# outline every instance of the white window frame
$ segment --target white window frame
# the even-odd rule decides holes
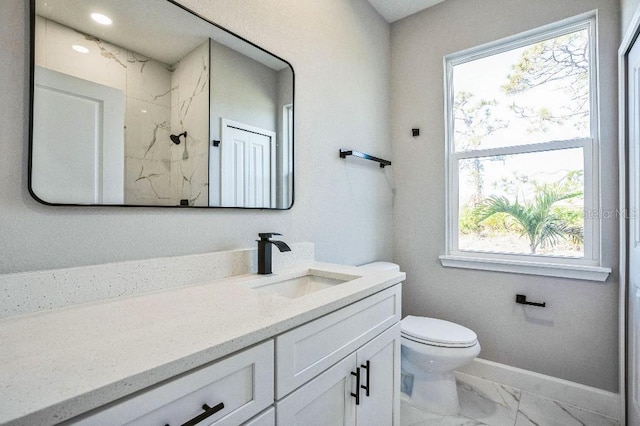
[[[446,166],[446,254],[439,257],[443,266],[580,279],[598,281],[605,281],[612,269],[601,267],[600,243],[599,190],[599,130],[597,24],[597,10],[587,13],[526,32],[444,57],[445,112]],[[457,65],[529,45],[584,29],[589,30],[590,60],[590,114],[591,136],[584,138],[478,150],[456,152],[454,141],[454,106],[453,68]],[[544,152],[571,148],[582,148],[584,157],[584,210],[595,214],[585,214],[584,231],[584,257],[580,258],[458,250],[459,176],[458,161],[463,159],[513,154]]]

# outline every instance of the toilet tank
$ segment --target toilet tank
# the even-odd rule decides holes
[[[378,271],[385,271],[400,272],[400,268],[397,264],[389,262],[383,261],[375,261],[377,262],[367,263],[358,267]]]

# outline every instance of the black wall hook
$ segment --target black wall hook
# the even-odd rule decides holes
[[[516,296],[516,303],[540,307],[544,307],[546,306],[546,302],[541,303],[531,302],[527,301],[526,295],[522,295],[518,294]]]

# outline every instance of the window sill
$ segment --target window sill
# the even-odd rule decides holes
[[[440,259],[442,266],[447,267],[482,270],[520,274],[535,275],[566,278],[601,282],[605,281],[611,272],[610,268],[594,266],[538,262],[483,258],[451,255],[441,255]]]

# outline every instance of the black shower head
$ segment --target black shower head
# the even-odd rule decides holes
[[[186,141],[187,133],[185,130],[183,133],[176,135],[171,134],[170,137],[171,141],[175,144],[178,145],[181,143],[180,138],[182,136],[184,136]]]

